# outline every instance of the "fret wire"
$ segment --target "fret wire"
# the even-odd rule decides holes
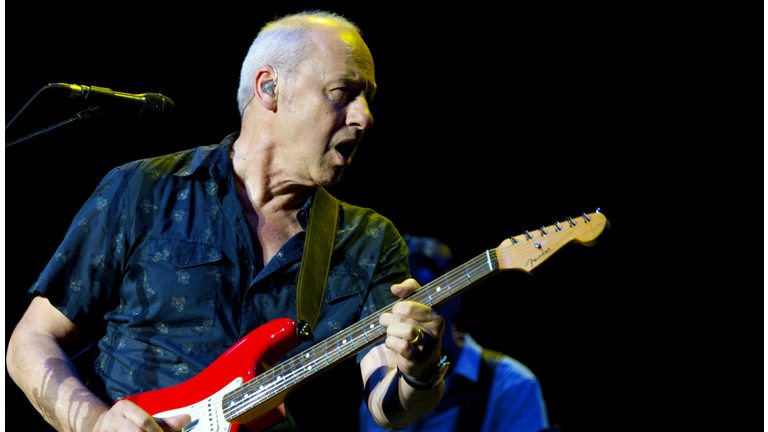
[[[271,394],[275,389],[275,384],[274,386],[275,381],[274,374],[274,369],[270,369],[273,371],[272,378],[272,379],[268,381],[266,379],[264,385],[264,390],[267,396],[267,398],[272,397],[272,396],[277,394],[278,393]]]
[[[314,348],[311,348],[310,350],[312,354],[313,360],[313,364],[315,371],[317,368],[317,360],[315,355]]]
[[[262,393],[258,388],[257,384],[258,384],[257,380],[252,380],[250,381],[254,383],[252,384],[249,382],[248,388],[253,387],[256,393],[258,402],[261,403],[262,399],[264,395]]]
[[[271,375],[272,375],[271,379],[267,380],[265,383],[266,388],[272,391],[274,390],[275,376],[275,372],[276,372],[275,368],[271,368],[273,369],[270,369],[272,373]],[[272,395],[268,396],[271,397],[271,396]]]
[[[304,379],[308,378],[307,377],[307,371],[306,366],[304,362],[304,355],[302,352],[299,356],[299,358],[301,362],[301,368],[304,373]]]
[[[336,344],[337,351],[339,355],[339,358],[343,357],[342,356],[341,350],[338,339],[338,333],[334,335],[334,337]]]

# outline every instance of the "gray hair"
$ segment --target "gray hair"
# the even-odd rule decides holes
[[[246,107],[255,95],[254,81],[257,70],[266,65],[271,65],[278,70],[280,79],[284,81],[312,51],[313,45],[310,33],[310,27],[316,19],[323,19],[338,25],[345,30],[351,30],[360,34],[358,27],[347,19],[334,13],[319,11],[307,11],[290,15],[268,23],[262,28],[253,42],[243,63],[240,76],[240,83],[237,96],[238,108],[242,117]]]

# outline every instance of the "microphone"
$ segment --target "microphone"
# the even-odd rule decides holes
[[[97,105],[106,112],[118,112],[129,115],[155,117],[171,114],[174,110],[175,106],[171,99],[161,94],[154,93],[132,94],[113,91],[109,88],[60,83],[51,83],[45,87],[75,99],[89,102],[93,106]]]

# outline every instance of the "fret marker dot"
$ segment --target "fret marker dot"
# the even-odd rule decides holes
[[[308,370],[311,370],[312,368],[311,364],[309,367],[308,365]]]
[[[347,343],[347,341],[345,338],[342,342],[342,346],[343,345]]]
[[[441,287],[437,287],[436,291],[439,292],[441,291]]]
[[[305,357],[305,358],[309,358],[310,356],[310,355],[308,352]]]
[[[279,375],[276,379],[276,381],[278,381],[282,379],[281,375],[280,377]]]
[[[261,390],[265,389],[264,388],[264,385],[262,385],[258,388]]]
[[[374,328],[374,324],[371,324],[370,327],[372,330]]]

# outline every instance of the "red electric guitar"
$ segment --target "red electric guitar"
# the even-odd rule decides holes
[[[291,319],[278,319],[255,329],[222,355],[201,373],[185,382],[171,387],[142,393],[124,398],[135,403],[157,419],[188,413],[193,420],[183,431],[208,432],[256,432],[267,428],[284,419],[283,402],[291,391],[320,373],[349,358],[384,337],[387,331],[379,323],[379,316],[392,311],[392,304],[275,367],[278,360],[303,342],[297,338],[296,323]],[[489,276],[499,271],[516,269],[528,272],[538,266],[559,249],[572,241],[590,246],[609,224],[599,210],[593,213],[572,219],[504,240],[497,248],[487,251],[419,289],[407,299],[431,306],[438,306]]]

